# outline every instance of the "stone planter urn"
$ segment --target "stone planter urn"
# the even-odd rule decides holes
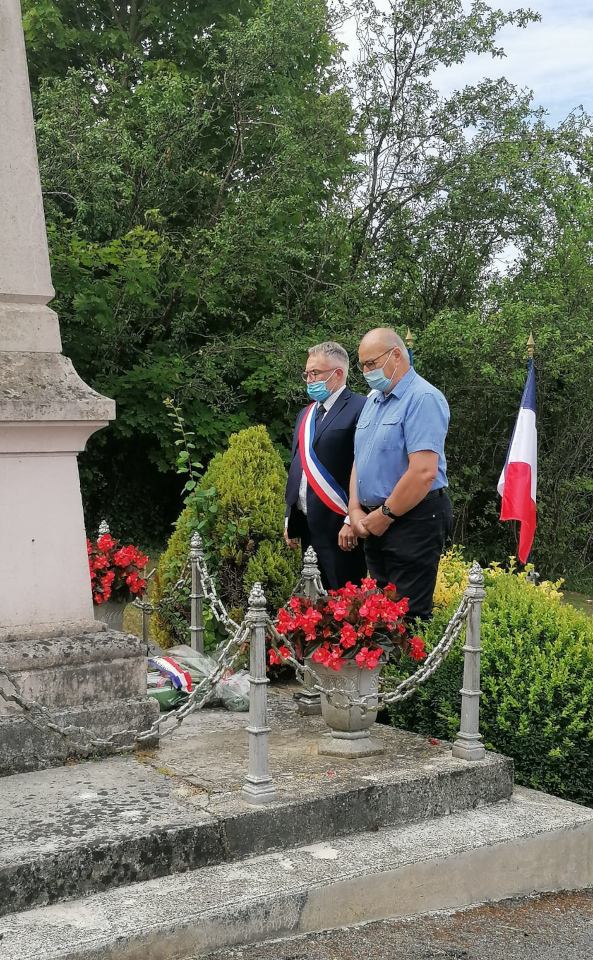
[[[128,602],[127,600],[111,599],[104,604],[94,605],[94,613],[95,619],[104,622],[108,628],[122,633],[124,612]]]
[[[323,719],[330,729],[330,733],[321,738],[318,747],[319,754],[349,758],[364,757],[384,753],[384,748],[380,742],[371,738],[369,732],[377,717],[379,679],[382,667],[380,664],[375,669],[362,669],[353,661],[347,663],[337,672],[321,664],[313,663],[307,658],[308,663],[318,677],[321,685],[328,689],[332,688],[337,691],[330,700],[321,692],[321,711]],[[347,696],[340,696],[339,690],[354,697],[369,696],[368,709],[364,710],[360,707],[350,704]]]

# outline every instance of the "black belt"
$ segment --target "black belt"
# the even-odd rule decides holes
[[[429,492],[426,496],[420,503],[423,503],[429,501],[438,497],[443,497],[446,492],[446,488],[442,487],[435,490]],[[361,509],[367,514],[381,508],[382,504],[381,503],[374,506],[369,506],[361,505]]]

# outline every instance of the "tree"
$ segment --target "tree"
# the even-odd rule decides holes
[[[118,533],[160,542],[178,510],[173,435],[162,401],[173,392],[195,432],[200,458],[206,463],[233,431],[262,422],[286,458],[292,423],[305,394],[298,374],[309,344],[336,337],[353,353],[362,332],[379,323],[411,326],[417,338],[417,368],[447,392],[453,413],[449,444],[450,471],[460,535],[484,556],[504,554],[513,541],[498,525],[495,485],[521,393],[524,343],[532,325],[538,341],[541,394],[542,501],[539,533],[543,562],[559,571],[555,541],[577,558],[584,578],[593,561],[589,535],[589,424],[593,422],[588,355],[590,258],[591,158],[589,119],[576,113],[554,130],[529,97],[504,80],[487,79],[445,95],[439,89],[438,76],[476,52],[502,56],[497,37],[502,26],[526,27],[537,16],[529,11],[500,12],[477,0],[469,8],[459,0],[353,0],[330,15],[324,0],[269,0],[205,3],[72,4],[63,0],[26,1],[24,8],[36,94],[37,131],[54,275],[66,349],[87,381],[118,401],[118,421],[92,440],[81,463],[89,525],[108,513]],[[342,59],[337,30],[345,15],[355,17],[359,50],[353,63]],[[499,261],[513,248],[516,262],[501,275]]]
[[[23,0],[22,7],[31,78],[35,88],[41,78],[65,76],[70,69],[79,69],[96,78],[107,74],[131,84],[139,78],[143,64],[167,61],[183,70],[194,71],[203,64],[207,46],[219,28],[231,18],[243,20],[252,13],[256,3],[249,0],[133,0],[126,2],[114,0]]]

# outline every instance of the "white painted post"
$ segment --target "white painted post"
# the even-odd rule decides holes
[[[266,673],[266,628],[268,620],[266,608],[266,599],[260,583],[255,583],[250,593],[248,610],[246,618],[250,626],[250,701],[248,733],[249,737],[249,768],[242,791],[244,799],[251,804],[260,805],[268,803],[277,797],[269,771],[269,728],[267,724],[267,687],[268,681]]]
[[[316,553],[310,545],[305,552],[302,577],[303,585],[303,595],[315,602],[323,595],[319,587],[321,579]],[[313,689],[313,682],[308,672],[304,678],[302,689],[293,696],[300,716],[312,716],[321,714],[321,701],[320,694]]]
[[[463,650],[464,654],[464,668],[460,730],[452,749],[452,756],[471,761],[485,758],[485,750],[479,730],[480,672],[481,639],[480,635],[481,609],[485,595],[483,571],[476,561],[470,570],[468,587],[465,592],[466,596],[473,601],[470,605],[467,617],[466,640]]]
[[[192,536],[190,554],[191,576],[190,615],[190,644],[192,648],[202,653],[204,652],[203,590],[198,564],[199,559],[203,557],[203,542],[197,530]]]

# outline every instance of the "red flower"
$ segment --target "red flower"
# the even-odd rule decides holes
[[[287,646],[281,645],[278,650],[271,648],[268,653],[268,658],[270,665],[281,665],[285,660],[291,656],[291,652]]]
[[[102,534],[94,544],[87,537],[87,549],[90,577],[92,587],[93,601],[98,604],[104,603],[111,598],[112,594],[125,600],[145,594],[148,581],[140,574],[148,561],[148,557],[142,553],[133,545],[120,547],[117,541],[109,534]]]
[[[318,663],[325,665],[330,655],[329,644],[325,643],[316,649],[313,653],[311,658],[313,662]]]
[[[296,622],[295,618],[291,616],[285,608],[281,608],[278,613],[277,629],[279,633],[286,634],[292,630],[294,630],[296,626]]]
[[[350,612],[350,606],[345,600],[339,600],[337,601],[329,601],[328,604],[329,609],[333,612],[334,619],[339,622],[347,618]]]
[[[97,542],[97,546],[99,550],[104,551],[108,551],[114,548],[118,543],[112,538],[110,534],[104,534],[98,538]]]
[[[427,654],[425,647],[423,638],[419,636],[413,636],[409,641],[410,655],[415,661],[420,661],[426,658]]]
[[[340,634],[342,647],[346,649],[352,648],[356,644],[358,637],[355,628],[350,624],[344,624],[341,629]]]
[[[383,653],[382,648],[370,649],[364,646],[356,656],[355,659],[358,665],[361,669],[365,668],[370,669],[376,668]]]
[[[363,578],[361,582],[361,586],[363,590],[371,591],[377,589],[377,583],[375,579],[371,578]]]
[[[326,665],[337,672],[341,669],[345,662],[342,656],[342,650],[339,644],[336,644],[331,646],[326,662]]]
[[[366,577],[360,587],[350,583],[338,590],[329,591],[329,595],[314,602],[305,598],[293,598],[278,613],[278,631],[291,638],[300,654],[309,652],[314,662],[339,670],[347,663],[356,663],[360,669],[375,669],[393,646],[411,652],[421,659],[426,655],[421,637],[410,642],[403,618],[408,610],[408,599],[398,597],[395,585],[389,584],[385,590],[378,588],[374,578]]]

